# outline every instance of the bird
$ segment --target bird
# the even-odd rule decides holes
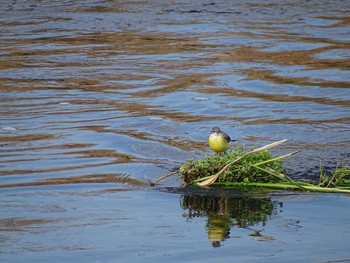
[[[211,132],[208,138],[208,142],[210,147],[214,152],[219,153],[226,152],[226,151],[229,147],[229,143],[231,140],[231,138],[225,132],[221,131],[219,127],[213,127],[211,130]]]

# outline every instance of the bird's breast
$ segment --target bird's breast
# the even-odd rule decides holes
[[[214,134],[209,136],[208,141],[210,148],[214,151],[218,153],[220,152],[224,152],[228,149],[229,145],[227,141],[223,138],[225,137],[221,135],[214,135]]]

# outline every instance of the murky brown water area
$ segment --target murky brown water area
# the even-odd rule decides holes
[[[285,162],[291,176],[315,178],[321,160],[327,168],[334,168],[339,161],[349,165],[350,153],[350,4],[346,1],[251,1],[126,1],[4,1],[0,3],[0,188],[1,207],[0,230],[0,254],[9,262],[20,262],[24,258],[34,261],[45,259],[57,261],[72,259],[112,262],[116,253],[120,260],[187,260],[195,262],[198,258],[188,255],[195,251],[208,259],[233,260],[230,250],[237,242],[245,250],[249,247],[250,255],[236,254],[236,260],[251,261],[282,262],[288,245],[297,250],[305,246],[303,241],[320,249],[321,244],[309,241],[325,239],[326,233],[311,234],[311,217],[327,223],[323,214],[304,214],[309,210],[315,212],[317,206],[339,215],[327,230],[343,232],[337,225],[350,226],[342,208],[348,209],[349,197],[305,197],[290,202],[291,206],[278,208],[282,197],[254,197],[252,201],[237,196],[207,200],[202,193],[183,193],[176,178],[163,184],[174,187],[163,192],[148,187],[148,182],[166,173],[188,158],[197,158],[209,152],[206,142],[211,126],[220,126],[232,137],[249,147],[287,138],[289,142],[278,151],[303,150]],[[240,227],[239,242],[224,241],[225,246],[214,252],[208,244],[208,235],[216,225]],[[350,238],[339,234],[328,254],[311,257],[312,249],[301,257],[289,255],[293,262],[307,258],[312,262],[345,258],[344,246]],[[261,232],[253,232],[253,236],[244,232],[254,224],[271,232],[262,248],[259,242],[249,242]],[[233,207],[242,208],[256,216],[232,212]],[[213,202],[226,209],[203,209]],[[205,226],[199,230],[192,230],[195,223]],[[290,211],[298,205],[300,210],[294,214]],[[289,226],[280,229],[279,224]]]

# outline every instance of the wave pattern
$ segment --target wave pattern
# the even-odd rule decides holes
[[[206,142],[207,133],[213,125],[220,126],[234,138],[250,147],[283,138],[290,139],[286,150],[302,149],[304,153],[289,160],[286,165],[296,177],[315,174],[320,160],[333,168],[338,161],[349,161],[350,107],[349,85],[350,67],[349,20],[345,11],[350,8],[346,1],[337,1],[339,5],[325,1],[289,1],[282,6],[271,1],[230,2],[220,1],[210,4],[154,1],[136,4],[128,1],[97,3],[93,1],[42,1],[41,5],[28,1],[24,3],[1,3],[0,84],[0,180],[1,187],[66,183],[124,182],[133,185],[140,185],[161,175],[187,158],[195,158],[209,152]],[[120,174],[133,179],[120,181]]]

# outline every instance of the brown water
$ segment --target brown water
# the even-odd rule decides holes
[[[349,196],[292,195],[242,196],[229,193],[182,189],[177,178],[169,179],[156,188],[149,188],[149,182],[170,171],[188,158],[198,158],[210,152],[205,141],[212,126],[219,126],[232,137],[247,146],[260,146],[286,137],[289,141],[274,152],[283,154],[295,149],[303,151],[285,161],[285,167],[292,177],[316,178],[321,161],[330,170],[339,163],[349,164],[350,154],[350,4],[346,1],[252,1],[123,1],[1,1],[0,6],[0,201],[0,262],[80,261],[105,262],[184,260],[189,262],[238,261],[294,262],[298,260],[321,262],[350,258],[348,251],[349,235],[343,231],[349,228]],[[219,249],[212,249],[219,243],[209,237],[217,226],[224,240]]]

